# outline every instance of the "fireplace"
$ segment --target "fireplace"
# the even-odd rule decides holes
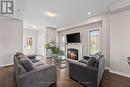
[[[67,50],[67,58],[74,60],[78,60],[78,49],[70,48],[68,49]]]

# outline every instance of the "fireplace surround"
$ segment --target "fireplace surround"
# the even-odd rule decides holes
[[[73,54],[72,52],[72,56],[76,56],[79,57],[74,60],[78,61],[81,60],[83,58],[82,51],[82,44],[78,43],[69,43],[67,44],[66,45],[66,55],[67,59],[71,59],[69,58],[68,57],[68,50],[75,50],[76,51],[77,49],[77,55],[73,55]]]
[[[67,58],[74,60],[78,60],[78,49],[70,48],[68,49],[67,50]]]

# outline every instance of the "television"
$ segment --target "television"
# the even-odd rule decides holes
[[[74,33],[72,34],[68,34],[66,35],[67,41],[67,43],[80,43],[80,33]]]

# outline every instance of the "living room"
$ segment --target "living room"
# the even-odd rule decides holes
[[[10,3],[11,5],[15,4],[12,11],[14,13],[8,13],[8,10],[4,13],[1,6],[0,23],[1,28],[0,31],[0,41],[1,39],[0,48],[1,51],[0,56],[0,87],[130,87],[130,54],[129,56],[130,50],[128,49],[130,46],[130,42],[129,37],[130,33],[130,24],[129,26],[130,18],[130,0],[101,0],[95,1],[89,0],[71,1],[61,0],[47,1],[43,0],[36,1],[28,0],[24,1],[17,0],[10,2],[2,0],[1,5],[2,7],[2,3]]]

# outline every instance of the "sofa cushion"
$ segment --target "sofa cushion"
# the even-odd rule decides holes
[[[97,67],[98,69],[99,65],[99,61],[95,61],[97,62],[94,64],[94,67]]]
[[[20,52],[16,52],[15,56],[18,57],[20,55],[24,55],[24,54]]]
[[[100,52],[93,54],[89,54],[90,57],[95,57],[98,62],[102,56],[103,57],[104,56],[102,52]]]
[[[95,57],[90,57],[88,61],[87,65],[92,66],[94,66],[97,61]]]
[[[28,55],[26,56],[30,59],[35,59],[37,55],[33,54],[32,55]]]
[[[27,57],[22,53],[21,54],[17,54],[17,57],[19,61],[22,57]]]
[[[33,63],[38,62],[40,61],[35,58],[34,59],[30,59]]]
[[[91,56],[84,56],[84,59],[88,60],[90,57]]]
[[[34,66],[32,61],[28,58],[27,57],[24,57],[20,58],[19,62],[26,70],[28,72],[36,68],[34,67],[36,66]]]
[[[98,62],[100,58],[104,56],[102,52],[97,52],[99,53],[95,53],[94,56],[95,57]]]
[[[88,60],[86,59],[81,59],[79,62],[87,64],[88,62]]]
[[[34,54],[32,55],[27,55],[27,56],[33,63],[38,62],[40,61],[36,59],[36,56],[38,56]]]
[[[20,64],[18,64],[18,73],[21,74],[26,73],[26,71],[24,67]]]
[[[88,61],[87,59],[81,59],[79,62],[87,64],[89,66],[94,66],[97,61],[95,57],[89,57]]]
[[[39,61],[34,63],[33,63],[36,68],[39,66],[43,65],[45,64],[41,61]]]

